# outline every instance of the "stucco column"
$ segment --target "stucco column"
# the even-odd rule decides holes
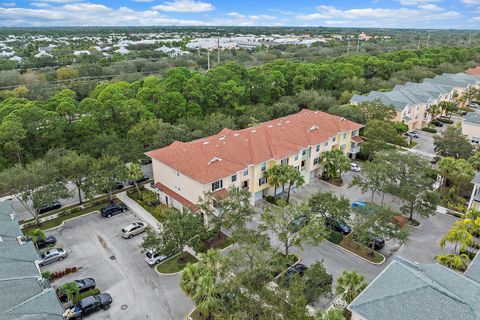
[[[478,190],[478,185],[476,184],[474,184],[474,188],[473,188],[471,196],[469,201],[468,208],[469,209],[471,208],[474,200],[474,198]]]

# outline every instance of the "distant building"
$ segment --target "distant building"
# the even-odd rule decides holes
[[[409,129],[416,129],[424,127],[431,119],[427,111],[429,107],[443,101],[454,101],[454,95],[462,95],[465,90],[472,86],[480,88],[480,78],[463,73],[451,74],[447,73],[433,77],[425,79],[420,83],[408,82],[403,85],[396,85],[393,90],[387,92],[371,91],[367,96],[359,95],[354,95],[350,101],[353,105],[366,101],[373,101],[377,100],[388,106],[394,107],[397,112],[396,122],[402,122],[408,125]]]
[[[474,112],[470,112],[468,113],[467,113],[462,122],[462,132],[472,144],[479,145],[480,143],[480,113]]]
[[[15,220],[15,215],[9,200],[0,202],[0,319],[5,320],[20,320],[24,319],[47,320],[62,320],[64,311],[54,289],[50,287],[48,281],[42,278],[38,263],[40,258],[34,245],[31,241],[25,242],[22,241],[23,234],[18,224]]]
[[[451,319],[474,320],[480,319],[480,255],[476,254],[465,274],[461,274],[436,263],[430,264],[421,264],[412,262],[397,256],[386,268],[347,308],[352,314],[351,320],[443,320]]]
[[[74,55],[77,56],[85,55],[89,55],[91,54],[90,51],[86,50],[77,50],[79,51],[74,51]]]

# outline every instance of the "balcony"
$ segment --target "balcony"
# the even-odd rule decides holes
[[[352,154],[356,154],[360,152],[360,147],[358,146],[354,146],[356,147],[351,147],[350,149],[350,153]]]

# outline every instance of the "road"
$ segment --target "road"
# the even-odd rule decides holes
[[[62,206],[66,206],[75,204],[79,203],[78,191],[76,189],[74,183],[67,183],[67,187],[71,195],[71,197],[64,199],[59,200]],[[13,207],[19,220],[22,220],[32,218],[32,215],[28,211],[17,199],[13,198],[11,201]],[[152,166],[153,165],[150,164],[142,166],[142,170],[149,178],[153,177]],[[8,199],[13,197],[8,196],[7,197],[3,197],[0,201],[3,199]],[[33,205],[29,202],[30,207]]]

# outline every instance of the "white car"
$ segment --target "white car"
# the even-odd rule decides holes
[[[134,236],[144,232],[146,228],[146,227],[145,223],[141,222],[133,222],[133,223],[125,227],[121,230],[123,238],[128,239],[132,238]]]
[[[44,266],[53,263],[53,262],[60,261],[67,257],[68,255],[67,251],[62,248],[55,248],[46,251],[41,254],[41,260],[39,263],[40,266]]]
[[[359,164],[355,162],[352,162],[351,165],[350,170],[354,172],[360,172],[361,170],[361,169]]]
[[[153,250],[150,250],[146,252],[145,257],[145,261],[146,261],[148,265],[152,266],[157,264],[167,259],[169,257],[153,252]]]

